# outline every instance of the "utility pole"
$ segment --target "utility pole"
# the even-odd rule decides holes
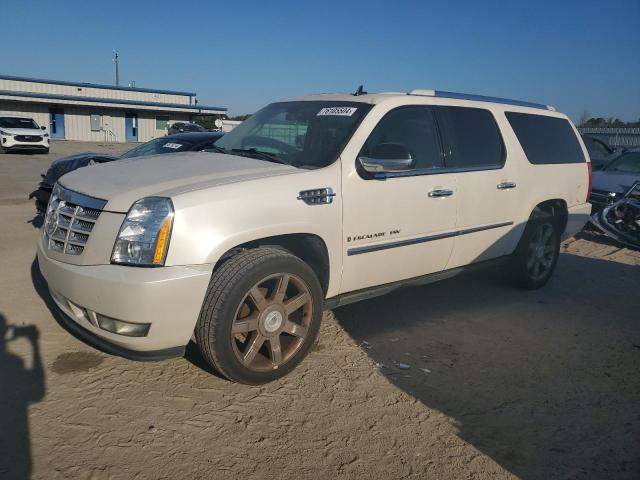
[[[114,58],[113,60],[115,64],[115,85],[119,87],[119,55],[117,50],[114,50]]]

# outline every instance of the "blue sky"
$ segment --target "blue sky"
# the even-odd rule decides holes
[[[594,116],[612,116],[628,120],[640,119],[640,0],[580,1],[384,1],[217,1],[57,1],[6,0],[0,3],[1,74],[102,83],[113,83],[112,49],[117,48],[121,54],[121,84],[134,80],[138,86],[196,91],[201,104],[228,107],[231,114],[251,113],[268,102],[307,93],[352,91],[361,83],[369,91],[406,91],[413,88],[432,88],[522,99],[552,104],[576,119],[586,110]]]

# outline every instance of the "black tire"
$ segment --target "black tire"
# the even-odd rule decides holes
[[[272,247],[261,247],[243,251],[231,257],[213,272],[196,328],[196,341],[204,360],[227,379],[244,384],[262,384],[278,379],[293,370],[304,358],[314,343],[318,333],[322,316],[323,293],[319,281],[311,268],[303,261],[287,251]],[[299,323],[305,336],[301,339],[297,329],[292,336],[286,331],[269,335],[277,335],[277,343],[282,363],[277,366],[271,341],[266,336],[254,357],[248,363],[262,361],[261,368],[246,363],[245,352],[240,352],[240,348],[250,349],[251,335],[259,337],[266,327],[271,315],[265,315],[269,308],[281,305],[274,303],[262,309],[256,307],[255,312],[244,318],[259,318],[255,322],[261,328],[247,333],[237,333],[236,327],[244,321],[239,314],[249,303],[246,299],[253,299],[252,293],[266,285],[271,277],[287,286],[280,300],[283,306],[291,300],[288,292],[293,291],[298,296],[296,284],[305,291],[305,301],[295,314],[305,319]],[[292,314],[287,311],[279,316],[280,325],[292,324]],[[274,301],[279,290],[278,285],[275,290],[264,293],[262,300]],[[232,335],[232,325],[236,332]],[[283,353],[289,355],[285,360]]]
[[[507,267],[508,279],[516,286],[526,289],[539,289],[548,282],[555,269],[559,257],[560,243],[559,220],[555,217],[536,210],[529,220],[522,237]],[[549,235],[548,239],[543,243],[538,242],[541,236]],[[535,270],[537,265],[540,270]]]
[[[45,151],[44,149],[44,154],[49,154],[50,150],[48,147]]]

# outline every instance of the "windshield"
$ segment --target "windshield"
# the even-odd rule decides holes
[[[39,129],[40,128],[35,122],[35,121],[29,118],[9,117],[0,117],[0,127],[9,128]]]
[[[621,155],[606,166],[603,170],[608,171],[622,172],[635,173],[640,173],[640,152],[628,152]]]
[[[193,143],[191,142],[186,142],[182,140],[175,140],[168,137],[157,138],[142,145],[136,147],[122,155],[121,158],[132,158],[141,156],[172,153],[188,150],[192,147]]]
[[[321,101],[295,101],[271,104],[257,112],[219,140],[214,144],[230,153],[234,151],[261,154],[265,154],[284,163],[299,167],[316,168],[327,166],[336,160],[342,149],[366,114],[371,109],[371,105],[357,102]]]

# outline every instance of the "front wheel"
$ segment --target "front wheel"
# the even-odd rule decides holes
[[[547,283],[555,269],[558,260],[560,247],[560,235],[555,217],[546,216],[544,217],[534,217],[530,219],[508,267],[510,276],[513,281],[517,286],[528,289],[538,289]]]
[[[297,257],[286,251],[275,248],[264,247],[244,251],[232,257],[213,273],[196,329],[196,337],[199,348],[207,363],[227,378],[244,384],[262,384],[284,376],[299,364],[306,355],[317,337],[322,315],[322,290],[318,280],[312,269]]]

